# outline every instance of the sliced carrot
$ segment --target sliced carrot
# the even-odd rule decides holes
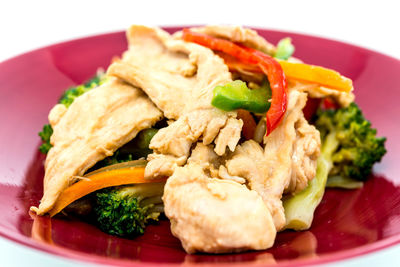
[[[130,184],[151,183],[156,182],[161,182],[166,180],[166,178],[156,179],[145,179],[144,174],[145,166],[141,166],[139,167],[132,167],[117,169],[113,169],[106,171],[89,174],[85,178],[69,187],[61,193],[54,206],[49,213],[51,217],[55,215],[61,211],[67,206],[76,200],[81,198],[95,191],[105,188],[115,186],[125,185]]]
[[[257,125],[253,117],[249,111],[241,109],[237,110],[237,117],[243,121],[242,133],[246,140],[253,139],[255,131]]]

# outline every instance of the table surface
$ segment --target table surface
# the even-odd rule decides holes
[[[347,1],[343,0],[329,1],[308,0],[302,1],[292,1],[284,0],[278,1],[254,0],[238,1],[234,0],[226,1],[205,0],[199,1],[180,1],[176,0],[164,1],[124,1],[120,0],[108,1],[104,0],[90,1],[72,0],[62,1],[0,1],[0,33],[1,39],[0,62],[12,57],[34,49],[55,43],[94,34],[123,30],[132,24],[161,25],[237,24],[309,34],[342,41],[378,51],[396,58],[400,60],[400,37],[398,28],[400,24],[399,5],[397,0],[365,1]],[[0,237],[1,266],[75,266],[76,262],[30,249]],[[400,245],[359,258],[351,259],[340,263],[341,266],[395,266],[400,254]]]

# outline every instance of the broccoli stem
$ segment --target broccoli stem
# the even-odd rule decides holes
[[[328,188],[333,188],[352,189],[357,189],[362,187],[363,186],[363,182],[359,181],[356,180],[351,178],[345,177],[338,175],[340,176],[330,176],[328,179],[326,186]]]
[[[314,212],[321,201],[324,193],[329,173],[332,167],[332,155],[339,145],[339,143],[336,138],[336,132],[332,132],[327,135],[322,146],[321,154],[317,161],[316,177],[310,181],[308,185],[304,190],[297,194],[288,198],[283,201],[284,211],[285,209],[286,224],[285,229],[304,230],[309,229],[313,220]]]

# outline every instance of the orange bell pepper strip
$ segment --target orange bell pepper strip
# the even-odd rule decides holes
[[[279,61],[286,75],[290,79],[294,79],[318,84],[322,86],[334,89],[340,91],[344,92],[348,92],[352,91],[353,87],[352,80],[348,78],[341,75],[336,71],[319,66],[312,65],[301,63],[296,63],[285,61]]]
[[[279,65],[280,64],[287,78],[290,79],[302,81],[319,84],[319,85],[340,91],[344,92],[348,92],[352,91],[353,87],[352,80],[331,69],[326,68],[319,66],[311,65],[302,63],[298,63],[285,61],[279,61]],[[219,53],[218,55],[223,58],[225,62],[228,66],[231,71],[243,71],[257,73],[263,73],[259,66],[252,64],[246,64],[228,55],[223,53]],[[261,52],[258,53],[262,54]]]
[[[182,36],[183,40],[196,43],[214,50],[223,52],[237,59],[242,63],[256,65],[267,75],[270,85],[272,94],[271,105],[266,115],[267,119],[266,121],[267,125],[267,136],[279,125],[287,108],[287,85],[285,75],[279,63],[273,58],[254,49],[242,46],[227,40],[210,36],[205,34],[193,32],[188,29],[183,29],[183,33]]]
[[[139,167],[130,167],[119,169],[112,169],[107,171],[97,172],[96,171],[91,175],[90,173],[83,179],[69,187],[61,193],[54,206],[49,213],[51,217],[55,215],[61,211],[67,206],[76,200],[81,198],[95,191],[105,188],[115,186],[125,185],[130,184],[151,183],[156,182],[162,182],[166,180],[166,178],[154,179],[145,179],[144,174],[145,166]]]

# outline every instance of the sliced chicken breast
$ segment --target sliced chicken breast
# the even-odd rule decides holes
[[[274,220],[275,226],[278,231],[284,227],[285,223],[285,217],[281,199],[284,192],[293,191],[293,193],[300,191],[306,187],[309,181],[315,177],[316,167],[316,161],[320,151],[320,140],[319,133],[314,126],[310,126],[304,119],[302,110],[306,102],[307,94],[296,91],[290,91],[288,95],[288,108],[284,118],[280,125],[268,136],[264,138],[265,146],[264,150],[259,144],[252,140],[248,141],[237,147],[231,158],[227,160],[226,167],[229,174],[235,176],[242,177],[248,182],[249,188],[259,193],[268,207]],[[306,131],[309,135],[305,136]]]
[[[211,148],[199,143],[193,151],[192,156],[184,167],[178,167],[165,185],[163,199],[165,207],[165,213],[171,222],[171,231],[181,242],[184,249],[189,253],[199,252],[218,253],[235,252],[254,249],[258,250],[267,249],[273,245],[277,233],[270,213],[259,194],[234,181],[211,178],[209,173],[211,165],[213,165],[217,156]]]
[[[142,91],[113,77],[112,80],[76,98],[68,109],[64,109],[58,104],[50,113],[49,119],[52,124],[54,132],[51,138],[52,147],[47,156],[45,165],[44,194],[38,209],[33,209],[40,215],[45,214],[52,208],[60,193],[75,181],[75,176],[81,176],[97,162],[112,154],[120,147],[135,137],[140,130],[153,126],[163,115]]]
[[[151,177],[171,175],[175,167],[183,165],[190,153],[191,145],[200,139],[205,145],[215,142],[215,152],[219,155],[224,155],[227,146],[233,152],[240,138],[241,129],[243,124],[241,120],[236,119],[236,112],[227,112],[219,110],[211,105],[214,86],[226,84],[231,81],[231,75],[222,59],[217,56],[209,49],[196,44],[175,39],[166,32],[160,29],[141,26],[132,26],[127,33],[129,44],[129,50],[125,52],[121,61],[113,63],[108,70],[108,73],[122,79],[143,90],[168,119],[174,120],[169,126],[160,130],[151,141],[150,148],[154,149],[154,154],[149,156],[149,162],[146,168],[146,176]]]

